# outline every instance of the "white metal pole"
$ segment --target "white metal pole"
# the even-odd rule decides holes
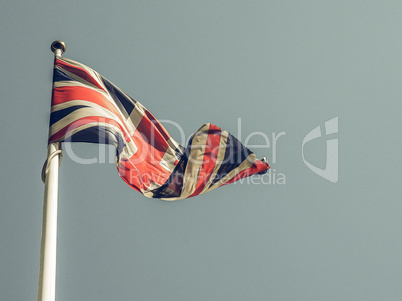
[[[61,148],[59,142],[48,144],[47,157],[44,168],[45,184],[44,195],[42,229],[39,272],[38,291],[37,301],[55,301],[56,269],[56,258],[57,236],[57,218],[58,176]],[[65,50],[65,44],[59,40],[52,43],[51,48],[55,55],[60,57]]]

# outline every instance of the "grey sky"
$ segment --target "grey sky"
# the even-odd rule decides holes
[[[45,159],[53,61],[49,47],[53,40],[60,39],[68,44],[65,56],[90,66],[145,105],[158,119],[175,121],[182,127],[187,138],[205,122],[211,122],[239,137],[238,119],[241,119],[241,141],[254,132],[262,132],[271,139],[271,147],[250,147],[260,157],[266,154],[275,176],[284,175],[287,184],[253,182],[226,186],[196,198],[174,202],[147,199],[127,186],[119,177],[114,164],[78,165],[65,153],[60,172],[57,277],[56,300],[190,300],[194,301],[293,300],[402,300],[402,266],[401,140],[401,99],[402,42],[400,38],[402,3],[394,1],[184,1],[6,1],[0,12],[0,48],[2,109],[0,233],[0,291],[2,300],[35,300],[37,291],[43,194],[40,172]],[[338,116],[339,133],[333,135],[339,142],[339,180],[335,185],[313,173],[303,162],[301,151],[303,138],[318,125],[325,134],[324,122]],[[306,160],[322,169],[326,166],[326,140],[324,136],[305,145]],[[84,158],[97,157],[98,149],[95,145],[82,144],[73,146],[75,153]],[[287,132],[276,143],[276,162],[272,162],[272,133]],[[264,145],[262,137],[254,136],[248,144]],[[172,125],[166,125],[173,137],[179,140],[179,133]]]

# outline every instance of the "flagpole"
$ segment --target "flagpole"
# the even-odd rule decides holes
[[[40,257],[38,292],[37,301],[55,301],[56,269],[56,258],[57,236],[57,219],[58,175],[59,165],[61,158],[61,146],[59,142],[48,144],[47,155],[47,159],[44,165],[42,173],[42,179],[45,183],[44,190],[43,215]],[[64,52],[66,47],[63,41],[56,41],[51,44],[51,49],[55,56],[55,58],[61,56]]]

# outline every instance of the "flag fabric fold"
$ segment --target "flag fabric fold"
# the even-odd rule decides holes
[[[116,147],[116,166],[121,177],[127,184],[147,197],[174,200],[192,197],[255,174],[265,172],[270,168],[265,161],[258,160],[254,154],[232,135],[211,124],[204,124],[191,138],[186,148],[177,143],[168,133],[159,121],[141,104],[91,68],[67,58],[56,57],[54,67],[52,101],[49,134],[49,143],[66,141],[111,144]]]

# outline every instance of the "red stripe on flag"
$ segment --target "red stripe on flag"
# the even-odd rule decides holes
[[[68,86],[64,86],[62,87],[57,87],[53,89],[52,106],[64,103],[75,100],[81,100],[91,102],[100,106],[108,110],[119,118],[119,120],[124,126],[126,134],[130,132],[125,125],[125,120],[118,109],[111,103],[109,99],[104,96],[103,94],[86,87]]]
[[[151,143],[143,133],[143,128],[145,122],[141,122],[137,129],[134,133],[131,138],[137,148],[136,152],[129,160],[132,165],[142,174],[147,174],[150,180],[157,183],[162,184],[166,181],[170,174],[166,176],[159,176],[167,172],[160,164],[168,146],[167,145],[162,148],[163,144],[156,145]],[[146,117],[143,117],[143,121],[145,121]]]
[[[137,129],[131,137],[132,140],[137,147],[137,151],[130,159],[134,165],[145,160],[152,165],[158,165],[158,166],[166,151],[167,147],[163,148],[155,148],[154,145],[150,144],[149,140],[145,138],[137,126]]]
[[[105,91],[105,89],[93,78],[91,74],[88,73],[85,69],[77,67],[78,66],[71,65],[66,62],[59,59],[56,59],[55,64],[56,65],[61,67],[72,73],[73,73],[88,82]]]
[[[165,153],[166,149],[168,148],[168,144],[166,139],[162,132],[160,132],[153,121],[148,118],[148,114],[147,114],[140,120],[142,121],[138,124],[136,132],[138,131],[140,133],[144,140],[148,142],[152,147],[161,152]]]
[[[88,116],[76,120],[71,123],[60,130],[49,138],[49,143],[65,139],[63,137],[68,133],[81,126],[87,124],[95,122],[99,122],[104,124],[108,124],[116,127],[120,129],[120,131],[124,134],[124,138],[127,142],[130,141],[130,137],[126,134],[124,129],[115,120],[108,118],[96,116]]]
[[[126,183],[136,190],[147,190],[152,182],[162,185],[167,181],[171,173],[163,168],[160,163],[168,147],[168,144],[161,132],[157,130],[154,123],[149,120],[148,116],[144,116],[131,137],[137,148],[137,152],[130,158],[121,162],[118,168],[120,175]]]
[[[209,180],[213,172],[214,167],[215,167],[219,150],[221,137],[221,129],[212,124],[209,125],[209,126],[203,159],[203,163],[198,177],[195,191],[188,197],[192,197],[198,195],[204,188],[206,184]]]
[[[134,189],[138,191],[147,190],[150,186],[152,182],[162,185],[167,181],[171,173],[164,170],[159,166],[155,165],[149,164],[146,160],[132,164],[131,159],[127,161],[122,161],[119,163],[118,170],[121,178],[129,185]]]
[[[136,190],[140,191],[148,189],[152,182],[162,185],[166,182],[171,174],[171,172],[164,169],[160,164],[160,162],[166,151],[161,151],[154,148],[143,139],[143,137],[139,131],[135,131],[132,138],[137,148],[137,152],[132,157],[127,160],[122,160],[119,164],[118,170],[120,175],[126,183]]]
[[[148,118],[154,125],[158,131],[159,131],[166,141],[170,139],[170,136],[166,130],[154,116],[147,110],[146,109],[145,114]]]

